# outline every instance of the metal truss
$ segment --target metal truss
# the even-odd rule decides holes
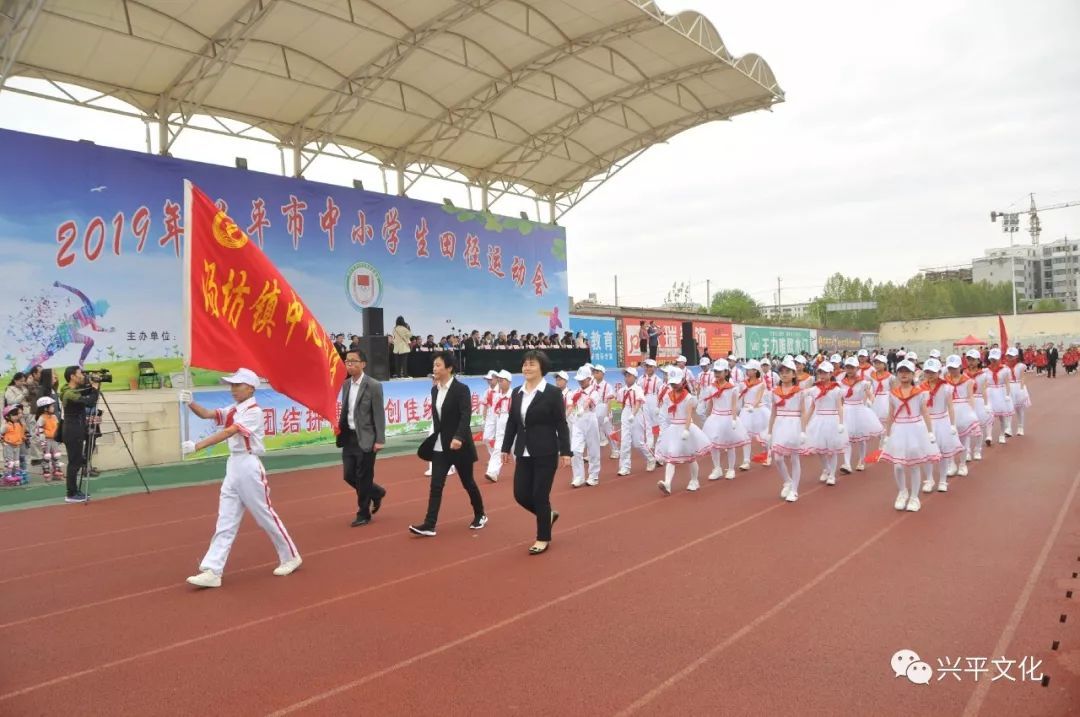
[[[9,76],[21,51],[22,47],[46,0],[2,0],[0,4],[0,91]]]

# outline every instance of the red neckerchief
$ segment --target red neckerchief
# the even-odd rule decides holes
[[[874,393],[882,393],[881,389],[883,388],[884,382],[891,378],[892,374],[886,370],[883,375],[878,375],[877,371],[872,374],[872,379],[877,382],[877,386]]]
[[[629,398],[629,404],[632,408],[635,404],[634,397],[633,386],[627,386],[624,391],[623,402],[623,406],[626,407]]]
[[[771,391],[774,387],[773,385],[772,372],[771,371],[764,373],[763,380],[766,384],[766,388]]]
[[[909,416],[913,416],[910,406],[910,401],[916,396],[923,392],[920,387],[912,385],[911,392],[906,398],[902,394],[902,386],[898,386],[891,390],[891,394],[897,398],[901,402],[901,406],[899,407],[894,415],[894,420],[899,416],[901,411],[905,409]]]
[[[928,401],[932,406],[937,394],[943,386],[945,382],[939,379],[933,386],[929,381],[925,381],[921,389],[929,392],[929,397]]]
[[[717,382],[714,384],[716,391],[712,398],[715,399],[720,398],[724,391],[734,388],[732,384],[725,380],[722,382]]]
[[[974,380],[982,373],[984,369],[978,368],[974,369],[966,368],[964,371],[964,375],[966,375],[969,379]]]
[[[669,413],[674,417],[678,406],[689,394],[685,387],[680,385],[677,389],[671,391],[671,404],[668,409]]]
[[[804,372],[802,373],[797,373],[796,378],[798,383],[800,383],[811,377],[811,374]]]
[[[1015,361],[1010,365],[1009,365],[1011,377],[1015,382],[1019,382],[1019,378],[1016,372],[1016,369],[1019,363]]]
[[[819,391],[818,395],[813,399],[816,401],[822,398],[837,385],[828,381],[824,382],[819,382],[815,384]]]
[[[742,399],[748,392],[752,388],[760,383],[761,383],[761,379],[756,379],[752,381],[748,380],[744,383],[744,390],[740,391],[739,398]]]
[[[785,393],[782,385],[773,390],[772,393],[780,399],[775,405],[777,409],[784,407],[788,400],[800,392],[798,384],[796,382],[791,388],[789,392]]]
[[[989,367],[990,373],[994,383],[995,388],[999,385],[998,380],[998,376],[1001,366],[1000,362],[997,362],[998,364],[996,368],[992,365]]]
[[[576,408],[578,402],[586,393],[586,389],[578,389],[575,393],[572,399],[571,405]]]
[[[651,376],[647,374],[644,378],[644,380],[648,385],[643,387],[647,395],[652,393],[653,379],[655,378],[655,374]]]
[[[849,384],[849,378],[845,376],[842,380],[842,383],[848,387],[847,393],[845,394],[845,398],[851,398],[853,395],[854,386],[859,382],[858,379],[850,379],[851,381]]]

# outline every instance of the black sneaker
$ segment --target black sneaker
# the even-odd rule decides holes
[[[84,503],[89,500],[88,496],[80,492],[79,492],[71,496],[67,496],[65,499],[65,503],[69,503],[73,504],[80,503]]]
[[[482,515],[475,518],[469,526],[470,529],[478,530],[483,528],[487,524],[488,520],[486,515]]]
[[[376,514],[381,508],[382,502],[386,495],[385,489],[383,492],[377,495],[372,498],[371,511],[372,514]]]
[[[418,525],[409,525],[409,531],[413,534],[426,537],[436,537],[436,532],[435,527],[425,523]]]

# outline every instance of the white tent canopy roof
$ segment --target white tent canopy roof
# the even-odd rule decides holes
[[[695,125],[773,106],[784,96],[767,64],[758,56],[731,57],[710,21],[695,12],[667,16],[650,0],[92,0],[15,0],[16,16],[4,22],[1,72],[86,86],[130,103],[153,118],[188,121],[197,114],[236,119],[265,130],[282,143],[314,153],[332,145],[360,150],[388,166],[433,165],[453,169],[479,185],[514,184],[551,199],[579,192],[583,185],[649,147]]]

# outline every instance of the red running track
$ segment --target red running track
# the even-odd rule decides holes
[[[267,538],[246,519],[219,590],[197,591],[182,580],[194,571],[213,530],[217,488],[213,485],[128,496],[84,506],[57,506],[0,515],[1,588],[6,608],[0,622],[0,715],[153,715],[157,714],[718,715],[1063,715],[1079,713],[1080,668],[1080,380],[1031,380],[1034,405],[1026,436],[988,450],[966,478],[954,478],[949,493],[927,496],[919,514],[896,513],[890,469],[882,464],[826,487],[816,482],[818,462],[806,459],[799,503],[779,502],[777,472],[760,466],[732,481],[706,482],[699,494],[685,493],[685,468],[678,473],[676,494],[665,499],[655,487],[659,473],[616,478],[614,463],[605,459],[600,487],[572,490],[563,471],[552,497],[562,515],[549,553],[529,558],[533,522],[513,501],[511,481],[482,485],[491,521],[483,531],[470,532],[468,499],[451,480],[437,539],[413,538],[405,530],[424,513],[427,483],[415,458],[380,460],[377,475],[390,492],[383,509],[368,527],[351,529],[352,497],[336,469],[321,469],[271,476],[274,503],[306,559],[302,569],[286,579],[270,575],[276,559]],[[1021,681],[1018,665],[1006,669],[1015,682],[964,672],[919,686],[892,675],[889,658],[901,648],[912,648],[937,671],[939,658],[1034,658],[1049,681]]]

